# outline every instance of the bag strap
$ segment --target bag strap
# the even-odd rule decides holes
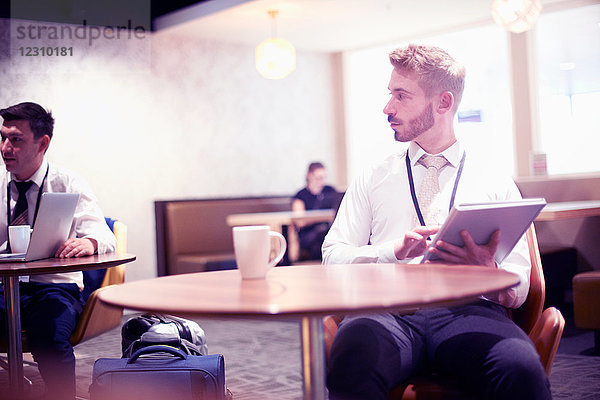
[[[181,344],[186,347],[188,355],[194,355],[199,356],[203,355],[200,348],[198,346],[191,342],[185,339],[181,339]]]
[[[152,332],[146,332],[138,339],[132,342],[123,354],[123,358],[132,357],[132,355],[141,348],[154,346],[158,345],[174,347],[179,349],[185,353],[191,355],[196,355],[198,356],[203,355],[200,348],[197,345],[179,337],[159,335]]]
[[[151,346],[143,347],[136,351],[127,362],[127,364],[132,364],[142,355],[161,352],[168,353],[184,360],[187,359],[187,355],[182,351],[180,349],[169,346],[163,345],[155,345]]]
[[[150,321],[153,325],[157,323],[169,323],[170,321],[167,317],[161,314],[153,313],[146,313],[140,316]]]
[[[181,337],[190,341],[190,343],[193,339],[192,334],[190,330],[188,325],[184,322],[178,319],[172,317],[171,322],[172,322],[176,325],[179,331]]]
[[[157,323],[173,323],[177,327],[181,337],[190,341],[192,341],[192,334],[190,329],[188,325],[184,321],[177,318],[156,313],[147,313],[142,316],[151,321],[153,325]],[[154,321],[158,319],[158,322]]]

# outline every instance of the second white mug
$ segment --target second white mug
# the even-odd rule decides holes
[[[269,269],[276,265],[282,258],[286,249],[286,242],[284,237],[278,232],[270,231],[269,227],[264,224],[259,226],[242,226],[233,228],[233,235],[236,263],[243,279],[257,279],[264,278]],[[271,237],[277,238],[280,244],[278,254],[269,262],[269,256],[271,252]]]
[[[9,241],[12,253],[25,253],[27,250],[29,245],[31,233],[31,229],[29,225],[16,225],[12,226],[9,226],[8,232],[9,234]]]

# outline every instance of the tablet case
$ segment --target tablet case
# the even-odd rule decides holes
[[[439,240],[462,247],[464,243],[459,233],[463,230],[467,230],[471,235],[476,243],[480,245],[488,243],[494,231],[501,230],[501,238],[495,257],[496,263],[501,263],[511,251],[546,204],[545,198],[535,198],[510,201],[501,201],[481,203],[473,203],[456,205],[451,211],[444,224],[433,238],[430,248]],[[438,259],[427,249],[421,263],[428,260],[433,261]]]

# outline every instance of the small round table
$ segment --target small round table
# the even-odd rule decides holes
[[[168,276],[127,283],[105,289],[99,296],[100,300],[108,304],[141,311],[151,311],[190,317],[228,316],[262,318],[266,317],[295,318],[301,321],[302,361],[304,399],[325,399],[325,365],[322,317],[327,314],[372,311],[407,311],[425,307],[454,305],[473,301],[486,294],[490,294],[517,285],[519,280],[518,276],[503,270],[474,266],[431,264],[422,265],[410,264],[350,264],[346,265],[307,265],[275,268],[268,272],[266,279],[242,280],[237,270],[206,272]]]
[[[52,258],[28,262],[0,262],[0,274],[4,288],[4,295],[7,318],[8,336],[8,346],[7,353],[8,359],[9,389],[18,399],[23,389],[23,359],[21,337],[20,303],[19,288],[19,276],[73,272],[94,269],[108,268],[134,261],[136,257],[130,254],[107,253],[107,254],[89,256],[77,258],[66,258],[62,259]]]

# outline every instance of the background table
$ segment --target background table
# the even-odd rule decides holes
[[[327,314],[390,310],[401,311],[413,310],[425,306],[446,306],[474,301],[483,294],[491,293],[517,285],[520,278],[506,271],[482,267],[433,264],[423,265],[389,264],[354,264],[350,265],[311,265],[273,268],[263,280],[242,280],[237,270],[220,271],[168,276],[147,280],[131,282],[109,288],[100,293],[100,300],[109,304],[136,310],[158,312],[190,317],[222,316],[243,317],[291,317],[301,320],[303,386],[305,399],[323,399],[325,395],[324,351],[322,317]]]
[[[600,200],[585,200],[583,201],[553,202],[547,204],[535,220],[546,283],[546,304],[553,305],[560,309],[573,309],[573,279],[579,272],[586,271],[590,268],[595,269],[600,259],[598,252],[594,250],[597,246],[598,223],[600,215]],[[587,224],[584,218],[591,218]]]
[[[85,257],[60,259],[52,258],[29,262],[10,262],[0,263],[0,275],[3,285],[7,318],[8,336],[8,347],[7,352],[9,367],[9,389],[15,393],[17,398],[22,391],[23,379],[23,362],[21,336],[20,303],[19,288],[19,276],[45,274],[73,272],[86,270],[108,268],[127,263],[135,260],[135,256],[128,254],[107,253],[107,254],[89,256]]]
[[[582,201],[560,202],[548,203],[542,210],[535,221],[552,221],[573,218],[578,218],[600,216],[600,200],[589,200],[587,201]]]
[[[335,210],[331,209],[325,209],[321,210],[289,211],[276,212],[230,214],[226,219],[228,226],[262,225],[268,225],[270,229],[283,234],[287,241],[287,249],[281,264],[285,265],[298,260],[300,249],[298,236],[295,229],[289,229],[289,226],[299,223],[306,225],[322,222],[327,222],[331,223],[335,217]]]
[[[335,210],[328,209],[322,210],[290,211],[257,213],[252,213],[232,214],[227,217],[227,222],[230,226],[253,225],[268,225],[275,229],[284,225],[289,225],[299,221],[308,224],[320,222],[332,222],[335,217]]]

